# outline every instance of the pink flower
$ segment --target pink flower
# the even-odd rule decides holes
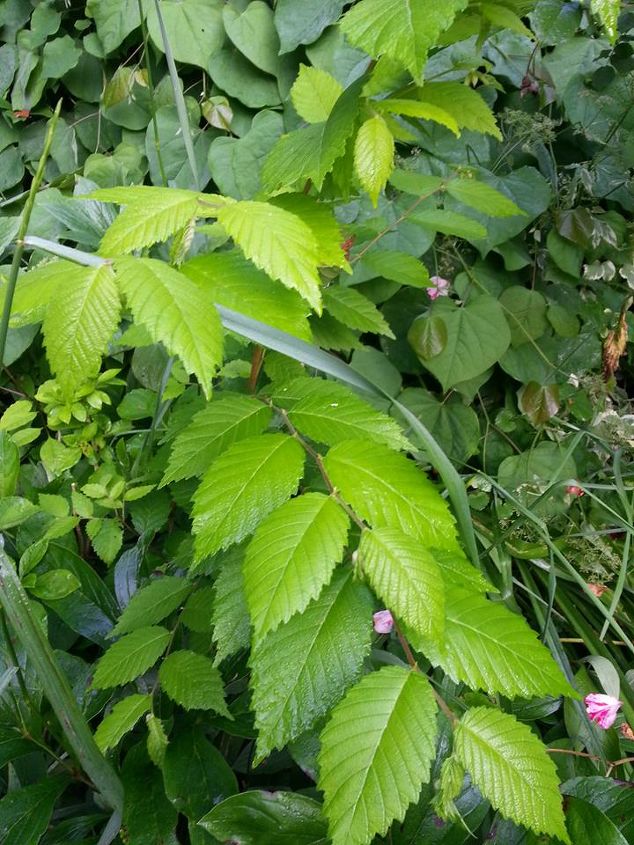
[[[617,713],[621,706],[622,702],[610,695],[595,693],[591,693],[585,697],[584,701],[588,717],[602,728],[607,729],[611,727],[616,719]]]
[[[607,588],[604,584],[590,583],[587,584],[589,590],[598,598],[599,598],[606,592]]]
[[[430,299],[434,300],[442,296],[449,296],[450,281],[439,276],[434,276],[429,279],[432,282],[433,286],[426,289]]]
[[[566,493],[572,496],[579,497],[585,495],[583,489],[577,485],[568,485],[565,489]]]
[[[373,626],[376,633],[383,634],[389,634],[393,630],[394,622],[391,612],[388,610],[382,610],[373,614]]]

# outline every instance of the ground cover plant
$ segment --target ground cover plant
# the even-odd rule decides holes
[[[5,0],[0,5],[0,271],[3,305],[0,323],[0,843],[148,845],[279,845],[626,843],[634,841],[634,697],[631,554],[634,514],[631,310],[633,299],[634,9],[615,1],[333,0],[108,0],[78,4]]]

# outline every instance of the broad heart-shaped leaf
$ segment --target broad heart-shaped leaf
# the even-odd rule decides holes
[[[208,293],[214,303],[231,309],[252,318],[258,319],[273,327],[310,342],[312,338],[307,316],[309,311],[305,301],[296,291],[288,289],[247,260],[239,249],[198,256],[182,265],[180,270]]]
[[[318,442],[333,445],[346,440],[368,439],[397,450],[412,448],[398,426],[392,418],[376,410],[346,387],[338,383],[310,377],[299,377],[280,387],[274,398],[279,405],[287,409],[289,418],[293,424],[301,433]]]
[[[331,448],[323,461],[332,482],[355,511],[374,528],[396,528],[418,540],[427,548],[454,550],[458,547],[454,520],[444,499],[422,471],[413,462],[381,445],[358,440],[344,442]]]
[[[525,214],[522,210],[510,199],[484,182],[480,182],[472,179],[451,179],[446,184],[446,190],[454,199],[487,215],[494,217],[506,217]]]
[[[363,122],[356,136],[354,150],[354,166],[356,174],[362,187],[367,191],[374,206],[376,207],[380,193],[384,188],[393,169],[395,148],[394,139],[384,119],[379,114]]]
[[[256,642],[294,614],[303,611],[311,599],[315,599],[330,579],[335,566],[342,558],[349,527],[349,518],[333,498],[313,492],[295,498],[285,503],[260,524],[248,546],[244,563],[244,587]]]
[[[384,835],[393,820],[402,821],[409,804],[417,799],[422,784],[429,781],[430,765],[435,753],[436,727],[436,705],[429,682],[422,674],[395,666],[388,666],[366,676],[352,689],[335,709],[321,736],[319,788],[325,793],[324,812],[328,819],[332,845],[367,845],[375,834]]]
[[[321,811],[321,804],[306,795],[291,792],[251,790],[226,799],[200,820],[199,824],[220,842],[238,842],[242,845],[328,845],[327,826]]]
[[[454,729],[454,753],[465,768],[480,791],[503,816],[538,833],[548,833],[570,844],[570,839],[566,830],[555,764],[542,743],[529,727],[521,723],[513,716],[488,707],[477,707],[467,711]]]
[[[394,338],[394,335],[384,317],[372,302],[353,288],[339,285],[332,285],[324,290],[323,297],[324,305],[328,313],[350,328],[363,332],[371,332]]]
[[[520,285],[513,285],[504,290],[500,296],[499,301],[504,310],[511,332],[511,341],[513,346],[517,347],[536,339],[542,336],[548,326],[546,314],[547,310],[547,303],[543,295],[537,291],[531,290]]]
[[[109,227],[101,242],[99,254],[106,256],[118,256],[166,240],[195,218],[198,210],[198,196],[196,192],[171,188],[141,186],[131,190],[129,201],[125,197],[124,189],[105,189],[94,192],[91,197],[98,200],[123,203],[125,207]]]
[[[497,300],[487,295],[482,295],[470,301],[461,308],[449,301],[437,301],[432,308],[433,315],[441,317],[447,327],[447,342],[441,353],[431,359],[421,359],[421,363],[438,379],[444,391],[461,382],[466,381],[484,372],[501,358],[510,345],[511,334],[502,308]]]
[[[341,84],[325,70],[300,64],[299,73],[291,89],[291,99],[295,109],[302,119],[309,123],[321,123],[327,120],[337,100],[343,91]]]
[[[451,210],[443,209],[424,209],[412,213],[409,217],[410,221],[425,228],[448,235],[452,235],[469,240],[476,240],[486,237],[486,230],[483,225],[469,217]]]
[[[492,111],[477,91],[459,82],[431,82],[418,89],[418,98],[421,102],[432,104],[449,112],[454,118],[460,128],[491,135],[501,140],[502,136]]]
[[[252,533],[263,518],[286,501],[296,491],[303,471],[304,451],[297,441],[283,434],[266,434],[242,440],[228,449],[209,468],[194,496],[193,529],[195,536],[195,562],[226,548]]]
[[[109,713],[99,725],[95,734],[95,741],[102,753],[116,746],[123,737],[134,727],[141,717],[151,709],[152,703],[152,696],[148,694],[133,694],[117,702]]]
[[[168,616],[181,605],[191,590],[192,584],[185,579],[173,576],[163,576],[155,579],[135,593],[124,610],[110,636],[119,636],[139,628],[158,623]]]
[[[363,661],[371,648],[373,600],[367,588],[354,580],[351,570],[340,570],[317,598],[301,613],[296,614],[252,648],[250,663],[252,670],[251,683],[256,727],[258,731],[257,758],[261,760],[276,748],[280,748],[313,726],[315,722],[326,714],[361,673]]]
[[[282,136],[270,152],[262,171],[262,184],[265,189],[272,192],[282,187],[297,187],[303,190],[306,180],[310,179],[319,191],[325,177],[331,171],[337,159],[344,155],[348,140],[353,133],[359,109],[359,99],[366,77],[362,76],[345,89],[335,104],[328,118],[325,122],[298,129]]]
[[[98,267],[73,267],[59,284],[46,312],[43,325],[44,337],[50,366],[67,397],[72,398],[75,390],[81,383],[98,373],[103,353],[118,324],[120,311],[120,297],[111,267],[102,265]]]
[[[235,442],[261,433],[268,425],[273,414],[269,407],[253,398],[238,394],[227,394],[209,404],[195,415],[189,425],[175,438],[167,467],[160,486],[177,481],[203,474],[215,458]]]
[[[226,33],[230,40],[249,61],[263,72],[276,76],[280,69],[279,51],[280,47],[279,38],[274,26],[272,9],[261,0],[253,0],[243,11],[236,9],[233,4],[225,4],[223,11],[223,19]]]
[[[228,718],[232,718],[224,699],[223,678],[207,656],[187,650],[180,650],[171,653],[162,663],[159,672],[159,679],[163,690],[171,699],[186,709],[212,710]]]
[[[218,0],[162,0],[160,6],[169,44],[176,61],[195,65],[206,71],[211,56],[222,47],[225,37],[222,14],[223,3]],[[148,30],[154,45],[163,53],[165,49],[154,0],[142,0],[147,17]]]
[[[127,635],[110,647],[98,662],[92,684],[93,689],[101,689],[123,685],[135,679],[146,672],[158,659],[166,649],[170,638],[170,632],[160,626],[151,626],[138,629]]]
[[[441,572],[432,554],[421,546],[420,542],[404,534],[398,529],[382,528],[363,532],[358,550],[359,565],[375,592],[391,610],[411,628],[441,644],[444,626],[445,589]]]
[[[422,643],[421,648],[433,663],[440,665],[453,680],[464,682],[474,689],[481,689],[489,693],[501,693],[510,698],[520,696],[525,698],[562,695],[578,697],[561,672],[546,646],[539,642],[537,635],[528,625],[523,617],[507,609],[503,603],[488,601],[485,596],[464,587],[448,584],[446,595],[446,613],[444,641],[439,648]]]
[[[251,261],[270,276],[282,282],[286,287],[297,290],[317,312],[321,312],[320,280],[317,271],[319,259],[317,242],[310,227],[299,217],[286,210],[268,203],[252,201],[238,201],[218,210],[217,219],[229,235]]]
[[[195,374],[205,395],[209,398],[211,391],[211,382],[217,368],[222,361],[223,333],[219,316],[209,295],[181,273],[161,261],[147,258],[122,258],[116,260],[117,280],[131,310],[135,321],[147,329],[153,341],[163,343],[170,354],[179,356],[186,370]]]
[[[344,17],[341,27],[350,43],[364,50],[376,60],[383,54],[407,68],[416,80],[421,79],[429,49],[435,46],[440,34],[451,25],[457,12],[466,6],[465,0],[429,0],[423,3],[412,0],[361,0]]]

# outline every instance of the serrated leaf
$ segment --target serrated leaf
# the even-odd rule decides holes
[[[232,549],[224,559],[221,571],[213,585],[213,598],[211,604],[211,612],[213,624],[213,640],[216,646],[216,652],[214,663],[217,667],[226,658],[249,646],[250,638],[249,614],[245,594],[243,574],[243,553],[241,549]]]
[[[296,490],[303,471],[304,451],[297,441],[283,434],[266,434],[243,440],[228,449],[210,466],[194,496],[193,521],[196,561],[238,542],[254,531],[261,520],[290,497]]]
[[[163,690],[171,699],[186,709],[212,710],[228,718],[232,718],[224,699],[224,689],[222,677],[209,658],[201,654],[186,650],[172,652],[163,662],[159,670],[159,679]]]
[[[446,502],[425,475],[413,462],[382,445],[358,441],[348,441],[332,447],[324,459],[326,470],[332,482],[355,511],[374,528],[397,528],[423,543],[425,547],[452,550],[457,548],[455,524]]]
[[[360,675],[364,658],[370,650],[372,602],[369,592],[361,585],[354,582],[351,570],[339,572],[316,600],[310,603],[303,613],[297,614],[253,647],[250,662],[252,670],[251,682],[256,726],[258,730],[257,757],[261,760],[274,749],[282,747],[308,729],[338,701],[346,690]]]
[[[101,752],[105,753],[108,749],[116,747],[120,741],[128,732],[132,730],[141,717],[151,709],[152,696],[148,694],[134,694],[116,703],[112,709],[99,725],[95,734],[95,741]]]
[[[244,588],[256,642],[299,612],[303,611],[311,600],[316,598],[331,578],[335,565],[341,561],[349,528],[349,520],[342,508],[332,498],[319,493],[307,493],[285,503],[260,524],[247,549],[244,564]]]
[[[300,377],[281,387],[276,398],[286,409],[290,420],[301,433],[318,442],[333,445],[347,440],[368,439],[397,450],[412,449],[395,420],[382,412],[376,410],[346,387],[338,383],[317,378]]]
[[[394,99],[388,98],[376,102],[375,107],[382,111],[408,117],[414,117],[435,122],[448,128],[452,133],[458,137],[460,133],[456,120],[449,112],[444,109],[430,103],[425,103],[412,99]]]
[[[321,123],[327,120],[337,100],[343,92],[341,84],[325,70],[300,64],[299,73],[291,89],[290,95],[294,107],[300,117],[308,123]]]
[[[329,821],[329,830],[333,845],[367,845],[375,834],[384,835],[393,820],[402,821],[409,804],[416,800],[420,791],[420,785],[429,781],[431,762],[435,754],[436,726],[436,706],[429,682],[422,674],[396,666],[388,666],[363,678],[334,710],[321,736],[319,788],[324,792],[324,813]]]
[[[295,130],[281,137],[270,152],[264,164],[262,172],[262,184],[266,191],[273,192],[282,187],[302,187],[309,178],[319,191],[325,177],[332,169],[336,161],[345,153],[348,140],[353,133],[359,109],[359,99],[364,82],[363,76],[351,84],[341,95],[335,104],[327,121]]]
[[[86,524],[86,532],[91,542],[92,547],[99,558],[105,563],[109,565],[113,563],[117,556],[121,548],[123,541],[123,530],[121,525],[117,519],[111,518],[96,518],[88,520]]]
[[[447,585],[444,644],[438,649],[423,645],[422,650],[454,680],[466,683],[473,689],[481,689],[489,693],[501,693],[510,698],[520,696],[525,698],[562,695],[578,697],[558,667],[546,646],[539,642],[537,635],[527,624],[523,617],[507,609],[503,603],[488,601],[484,595],[474,593],[460,586]]]
[[[319,258],[317,242],[310,227],[294,214],[269,203],[250,201],[238,201],[218,210],[217,217],[218,221],[247,257],[258,267],[287,287],[298,291],[319,314],[321,310],[320,280],[317,271]]]
[[[307,317],[310,312],[305,300],[295,291],[284,287],[246,259],[239,249],[198,256],[182,265],[181,271],[208,293],[214,303],[258,320],[307,341],[312,339]]]
[[[354,165],[355,171],[361,185],[368,193],[375,208],[379,195],[384,188],[393,169],[395,146],[393,137],[385,121],[379,114],[363,122],[356,136],[354,150]]]
[[[510,32],[515,32],[534,41],[533,32],[522,22],[521,18],[516,12],[500,3],[481,3],[481,8],[483,16],[488,22],[494,26]]]
[[[394,335],[382,314],[370,300],[352,288],[339,285],[332,285],[324,290],[323,299],[325,307],[330,314],[349,328],[363,332],[371,332],[383,335],[393,339]]]
[[[318,262],[320,266],[340,267],[350,273],[350,267],[341,245],[343,238],[339,224],[330,205],[324,202],[320,202],[313,198],[302,193],[284,193],[269,200],[274,205],[284,209],[300,218],[311,230],[316,240],[318,252]]]
[[[98,200],[122,203],[126,205],[103,235],[98,254],[112,257],[128,253],[166,240],[188,224],[195,218],[199,208],[198,193],[181,189],[140,186],[127,193],[128,189],[105,189],[94,192],[91,196]]]
[[[102,355],[118,324],[120,311],[120,299],[111,266],[73,267],[56,286],[55,294],[48,307],[44,318],[43,329],[48,360],[66,396],[72,397],[76,388],[83,382],[98,373]]]
[[[134,680],[151,668],[166,649],[171,635],[165,628],[158,626],[142,627],[125,636],[109,648],[97,663],[92,685],[93,689],[103,689],[123,685]]]
[[[164,486],[168,483],[202,475],[214,459],[229,447],[240,440],[259,434],[267,427],[271,419],[272,411],[268,406],[250,397],[238,394],[227,394],[212,402],[193,417],[192,422],[175,438],[167,467],[160,486]]]
[[[191,583],[182,578],[173,576],[162,576],[155,579],[135,593],[121,615],[110,636],[119,636],[148,625],[153,625],[163,620],[181,605],[191,590]]]
[[[471,592],[487,593],[485,592],[495,593],[499,591],[484,578],[478,569],[470,563],[462,551],[457,550],[449,552],[433,549],[432,553],[435,561],[439,568],[447,589],[454,586],[462,587]]]
[[[169,741],[163,725],[163,722],[153,714],[149,714],[146,718],[146,723],[148,731],[147,742],[147,749],[148,755],[152,761],[157,767],[162,768],[164,762],[165,754]]]
[[[426,84],[417,92],[420,101],[434,105],[447,111],[452,115],[460,128],[491,135],[499,140],[503,140],[492,111],[477,91],[459,82],[431,82]]]
[[[425,228],[451,236],[455,236],[469,240],[476,240],[486,237],[486,229],[480,223],[465,215],[446,209],[424,209],[415,211],[409,216],[409,220]]]
[[[492,217],[508,217],[518,215],[525,215],[525,212],[503,194],[485,183],[470,179],[451,179],[446,184],[446,190],[453,198],[466,205]]]
[[[503,816],[538,833],[549,833],[570,844],[570,839],[566,830],[555,764],[544,746],[527,725],[522,724],[513,716],[488,707],[479,707],[468,710],[454,729],[454,753],[469,773],[473,782],[480,791]]]
[[[441,33],[451,25],[458,11],[467,4],[462,0],[440,0],[421,3],[416,0],[360,0],[344,17],[340,25],[342,30],[351,44],[364,50],[375,59],[385,54],[407,68],[416,80],[421,78],[429,49],[435,46]]]
[[[432,554],[421,546],[420,542],[404,534],[399,529],[383,528],[363,532],[358,550],[359,565],[374,591],[393,612],[410,627],[440,644],[444,630],[445,587],[440,570]]]
[[[430,282],[428,270],[422,262],[409,254],[393,250],[381,250],[368,253],[363,259],[364,266],[374,271],[375,275],[417,288],[426,287]]]
[[[212,378],[222,361],[223,333],[219,316],[209,296],[184,275],[161,261],[145,258],[124,258],[116,260],[117,279],[135,320],[148,331],[154,342],[162,342],[170,354],[178,355],[187,371],[195,374],[205,395],[210,398]]]
[[[402,169],[395,169],[391,175],[389,181],[396,188],[409,194],[424,196],[430,196],[444,188],[445,182],[442,178],[428,174],[422,174],[415,172]]]

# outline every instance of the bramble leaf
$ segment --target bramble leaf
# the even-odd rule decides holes
[[[384,188],[392,171],[395,150],[394,139],[386,123],[379,114],[363,122],[357,134],[354,150],[354,165],[357,176],[361,185],[368,193],[374,206],[376,207],[379,195]]]
[[[191,590],[191,583],[180,577],[170,576],[161,576],[135,592],[109,636],[119,636],[144,626],[156,624],[168,616],[181,605]]]
[[[141,717],[151,709],[152,696],[148,694],[133,694],[116,703],[110,712],[99,725],[95,734],[95,741],[102,753],[116,746],[123,737],[134,727]]]
[[[174,701],[187,709],[212,710],[228,718],[232,718],[224,699],[224,690],[222,677],[209,658],[201,654],[186,650],[180,650],[171,653],[162,663],[159,672],[159,679],[164,692]]]
[[[101,689],[123,685],[135,679],[146,672],[158,659],[166,649],[170,638],[170,632],[159,626],[142,627],[125,636],[110,647],[98,661],[92,684],[93,689]]]

